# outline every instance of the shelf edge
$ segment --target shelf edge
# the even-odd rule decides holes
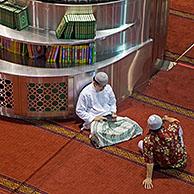
[[[41,29],[37,29],[30,27],[21,31],[17,31],[8,27],[4,26],[0,24],[0,36],[16,41],[21,42],[28,44],[45,45],[70,45],[83,44],[92,42],[96,40],[99,40],[104,39],[115,34],[126,30],[129,28],[133,27],[136,23],[132,23],[128,24],[124,24],[117,28],[114,28],[105,30],[101,30],[97,31],[96,36],[94,39],[80,40],[69,40],[57,39],[54,31],[48,31]]]
[[[13,75],[31,77],[52,77],[69,76],[73,76],[75,75],[84,73],[94,71],[97,69],[105,67],[118,61],[122,59],[128,55],[140,49],[146,45],[152,43],[153,41],[152,39],[148,39],[148,40],[134,47],[128,49],[122,52],[122,53],[110,58],[103,61],[96,62],[94,65],[86,65],[73,67],[67,68],[57,68],[53,69],[49,68],[42,68],[25,66],[5,61],[0,59],[0,73],[4,73]]]

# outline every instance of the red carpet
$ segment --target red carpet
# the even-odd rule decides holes
[[[53,194],[76,193],[93,193],[97,194],[102,193],[108,194],[116,193],[120,194],[131,193],[149,193],[142,187],[141,183],[145,175],[145,169],[143,159],[137,148],[137,142],[144,137],[140,136],[130,141],[102,149],[96,150],[90,143],[88,137],[88,132],[80,133],[79,128],[80,123],[75,120],[61,121],[33,121],[19,122],[15,120],[5,119],[2,118],[0,122],[0,144],[1,148],[0,155],[1,159],[0,168],[0,193],[49,193]],[[144,129],[144,136],[147,132],[146,125],[146,120],[149,115],[155,113],[161,115],[166,114],[177,117],[181,121],[184,131],[184,138],[189,157],[187,166],[184,171],[176,170],[158,170],[154,172],[154,187],[151,193],[165,193],[176,194],[178,188],[180,193],[194,193],[194,167],[193,162],[194,158],[194,154],[192,149],[194,140],[194,111],[192,102],[194,80],[192,79],[194,71],[182,66],[177,66],[168,72],[160,72],[150,81],[150,85],[143,91],[139,91],[119,105],[119,115],[127,116],[137,121]],[[184,95],[188,97],[185,103],[185,98],[179,94],[179,89],[185,91],[181,87],[186,89]],[[188,112],[180,112],[184,108],[189,108],[193,115],[187,115]],[[180,107],[176,111],[170,108],[173,106]],[[163,104],[169,105],[164,109]],[[160,96],[156,91],[160,92]]]
[[[166,52],[165,54],[167,59],[174,61],[188,48],[194,43],[194,0],[183,1],[181,0],[171,0],[170,3],[169,21],[168,28],[167,43],[166,48]],[[194,48],[188,52],[184,57],[179,60],[186,63],[194,64]]]
[[[44,190],[49,191],[54,194],[75,193],[119,193],[146,193],[143,188],[140,184],[140,179],[143,179],[144,175],[144,168],[136,166],[137,165],[121,159],[91,148],[76,142],[73,142],[67,146],[65,150],[60,153],[57,157],[46,166],[35,176],[30,180],[30,184],[36,185]],[[180,187],[180,182],[176,180],[171,181],[162,174],[158,174],[158,175],[155,181],[155,185],[164,185],[161,187],[155,186],[154,192],[158,193],[163,192],[168,193],[170,184],[174,188]],[[181,187],[183,191],[192,191],[190,186],[183,182]]]
[[[45,161],[46,161],[64,144],[69,140],[60,137],[54,136],[46,131],[45,131],[24,123],[12,122],[8,120],[0,120],[1,131],[0,140],[0,155],[4,162],[0,162],[0,173],[2,174],[9,175],[10,177],[18,179],[23,181],[31,175],[39,166],[43,165]]]
[[[154,188],[150,191],[145,190],[141,184],[145,176],[145,168],[143,159],[137,148],[137,142],[144,137],[140,136],[132,140],[113,146],[97,150],[90,144],[87,130],[80,134],[79,127],[80,122],[75,120],[61,121],[34,121],[28,120],[22,121],[1,117],[0,124],[0,194],[16,193],[25,194],[70,194],[91,194],[97,194],[101,193],[106,194],[133,194],[152,193],[161,194],[165,193],[170,194],[190,194],[194,193],[194,149],[193,151],[194,140],[194,69],[178,65],[169,72],[160,72],[152,78],[149,84],[144,90],[140,90],[133,94],[133,96],[123,102],[119,106],[119,115],[123,116],[127,116],[135,120],[145,129],[143,135],[147,134],[146,124],[146,120],[149,115],[155,113],[161,115],[167,114],[175,117],[180,120],[184,130],[184,140],[186,145],[189,158],[186,168],[182,171],[178,170],[158,170],[154,172]],[[181,0],[172,0],[170,3],[171,11],[170,9],[169,27],[167,47],[167,57],[174,59],[182,53],[194,40],[193,28],[194,0],[189,0],[184,2]],[[192,49],[182,60],[193,65],[194,53]]]
[[[187,13],[189,13],[194,14],[194,0],[189,0],[185,1],[181,0],[171,0],[170,2],[169,0],[170,6],[170,8],[173,9],[186,12]]]
[[[167,102],[172,103],[176,105],[182,106],[186,108],[194,110],[194,69],[185,67],[183,66],[178,65],[173,69],[167,72],[163,71],[161,71],[156,75],[153,77],[148,86],[144,89],[143,93],[144,95],[148,95]]]

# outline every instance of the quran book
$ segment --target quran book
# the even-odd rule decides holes
[[[14,29],[16,28],[14,17],[14,13],[16,9],[17,10],[16,8],[12,7],[11,7],[8,5],[4,4],[1,8],[2,8],[1,11],[1,23],[6,26],[11,28]]]
[[[64,37],[65,39],[69,39],[73,38],[72,34],[73,35],[74,28],[73,15],[65,15],[67,16],[68,24],[66,30],[64,32]]]
[[[68,24],[67,16],[65,15],[64,15],[59,24],[57,27],[56,32],[56,36],[58,39],[63,38],[64,38],[64,31]]]
[[[25,28],[29,25],[28,18],[27,10],[25,7],[24,9],[18,10],[17,9],[14,13],[16,22],[16,26],[17,30],[21,30]]]
[[[74,13],[73,15],[70,11],[69,14],[68,14],[64,16],[63,17],[56,30],[56,34],[57,38],[72,39],[93,39],[96,35],[96,20],[93,14],[91,13],[84,13],[86,14],[81,13],[75,14],[75,12],[72,13]]]
[[[28,18],[27,8],[22,8],[16,5],[10,4],[10,2],[5,2],[1,4],[0,5],[0,22],[1,24],[11,28],[14,29],[21,30],[29,25]]]

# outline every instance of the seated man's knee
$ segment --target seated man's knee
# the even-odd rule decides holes
[[[138,147],[142,152],[143,148],[143,140],[140,140],[138,143]]]

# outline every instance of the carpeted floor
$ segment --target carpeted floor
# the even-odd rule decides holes
[[[151,79],[148,86],[142,90],[137,91],[130,97],[119,105],[119,115],[123,116],[127,116],[138,122],[144,129],[144,134],[132,140],[113,146],[102,149],[96,149],[90,144],[87,131],[80,133],[79,129],[80,121],[75,120],[61,121],[56,121],[46,120],[42,121],[26,120],[19,120],[0,117],[0,194],[16,193],[25,194],[67,194],[87,193],[97,194],[101,193],[108,194],[147,193],[168,194],[187,193],[191,194],[194,193],[194,152],[193,148],[194,136],[194,69],[180,65],[178,65],[168,72],[160,72]],[[180,120],[184,130],[184,138],[188,153],[189,159],[186,167],[183,171],[177,170],[158,170],[154,172],[154,187],[152,191],[146,191],[141,184],[145,176],[145,168],[143,159],[137,148],[137,142],[147,133],[146,122],[147,117],[154,113],[161,115],[167,114],[176,117]],[[194,40],[193,27],[194,1],[190,0],[183,2],[180,0],[171,0],[170,20],[166,56],[174,59],[184,51]],[[193,65],[194,53],[192,49],[182,60]]]
[[[106,193],[104,194],[115,193],[121,194],[130,193],[149,193],[142,187],[141,183],[145,175],[145,168],[143,159],[137,148],[137,143],[143,136],[140,136],[132,140],[113,146],[102,149],[96,149],[90,144],[87,130],[80,134],[79,127],[80,122],[75,120],[61,121],[39,121],[29,120],[21,121],[5,118],[1,118],[0,123],[1,130],[0,131],[0,155],[1,159],[0,168],[0,193],[21,193],[25,194],[30,193],[49,193],[54,194],[77,193]],[[155,113],[162,115],[167,114],[176,117],[181,121],[184,131],[184,136],[189,158],[187,166],[183,171],[177,170],[158,170],[154,172],[154,188],[151,193],[164,193],[176,194],[178,188],[180,193],[194,193],[194,166],[192,161],[194,160],[194,154],[192,149],[194,140],[194,108],[192,103],[194,91],[194,69],[179,65],[167,72],[160,72],[154,76],[149,85],[145,90],[136,92],[128,99],[119,105],[119,115],[123,116],[127,116],[137,121],[144,129],[144,135],[147,133],[146,124],[146,120],[149,115]]]
[[[171,103],[175,104],[177,106],[182,106],[185,108],[194,110],[194,100],[193,95],[194,85],[191,84],[194,83],[194,69],[185,67],[179,64],[180,65],[177,65],[175,69],[172,70],[167,72],[163,71],[160,71],[157,75],[153,77],[149,84],[141,91],[139,91],[145,95],[153,96],[151,97],[158,99]]]
[[[174,61],[188,48],[194,43],[194,0],[183,1],[181,0],[171,0],[170,3],[169,21],[168,28],[167,42],[165,55],[168,60]],[[185,63],[193,64],[194,66],[194,48],[193,48],[183,57],[179,60]]]

